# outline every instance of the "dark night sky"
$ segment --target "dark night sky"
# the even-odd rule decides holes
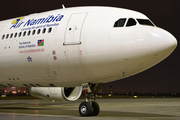
[[[61,4],[63,4],[67,7],[82,6],[111,6],[116,7],[125,8],[138,11],[144,14],[150,18],[157,26],[163,28],[171,33],[175,36],[177,40],[180,40],[180,35],[179,31],[180,27],[180,14],[179,16],[180,9],[179,4],[179,0],[112,0],[114,1],[108,0],[105,1],[101,0],[45,0],[1,0],[0,15],[0,20],[3,20],[16,17],[27,15],[32,13],[41,12],[57,9],[61,8]],[[179,45],[174,52],[167,58],[163,61],[157,65],[141,73],[136,75],[119,81],[111,82],[113,85],[113,91],[120,92],[122,89],[125,92],[141,91],[142,92],[180,92],[180,70],[179,72],[180,65],[179,60],[180,62],[180,58],[177,53],[180,52]],[[109,92],[109,83],[104,85],[103,91]]]

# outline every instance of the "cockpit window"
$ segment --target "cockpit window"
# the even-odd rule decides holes
[[[127,27],[133,26],[136,25],[136,21],[132,18],[129,18],[127,23],[126,26]]]
[[[140,23],[138,24],[145,25],[154,26],[154,25],[150,20],[146,19],[138,19],[136,20]]]
[[[122,18],[118,20],[117,20],[114,25],[114,27],[124,27],[125,21],[126,23],[126,18]]]

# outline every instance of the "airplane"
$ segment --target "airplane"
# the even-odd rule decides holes
[[[101,110],[96,100],[96,94],[102,90],[103,83],[109,82],[126,78],[141,72],[155,65],[163,60],[173,52],[177,45],[177,40],[172,34],[158,27],[146,16],[142,13],[126,9],[113,7],[91,6],[66,8],[63,6],[64,8],[40,13],[36,13],[3,21],[0,21],[0,87],[10,87],[14,86],[21,87],[27,87],[31,95],[40,98],[56,102],[75,101],[80,97],[83,91],[86,97],[84,102],[79,105],[79,114],[82,116],[97,116]]]

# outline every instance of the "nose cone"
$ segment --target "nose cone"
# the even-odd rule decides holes
[[[153,30],[151,36],[151,49],[154,56],[156,58],[159,60],[163,60],[164,59],[173,52],[177,45],[177,41],[175,37],[173,35],[166,31],[162,29],[158,28],[157,28]]]

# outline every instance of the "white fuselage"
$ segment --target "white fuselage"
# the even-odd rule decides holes
[[[16,20],[17,18],[0,22],[0,87],[9,86],[54,86],[58,87],[79,86],[84,83],[103,83],[125,78],[138,73],[147,69],[158,63],[167,57],[175,49],[177,42],[175,38],[170,33],[155,26],[141,25],[136,19],[148,19],[146,16],[138,12],[124,9],[107,7],[76,7],[74,8],[61,9],[42,13],[28,15],[21,19]],[[121,18],[125,18],[127,19],[123,27],[113,27],[115,22]],[[136,22],[136,25],[126,27],[129,18],[133,18]],[[35,30],[35,34],[33,36],[33,30]],[[12,23],[14,20],[19,22]],[[17,37],[13,36],[17,33]],[[27,34],[31,31],[30,35]],[[22,32],[20,37],[20,32]]]

